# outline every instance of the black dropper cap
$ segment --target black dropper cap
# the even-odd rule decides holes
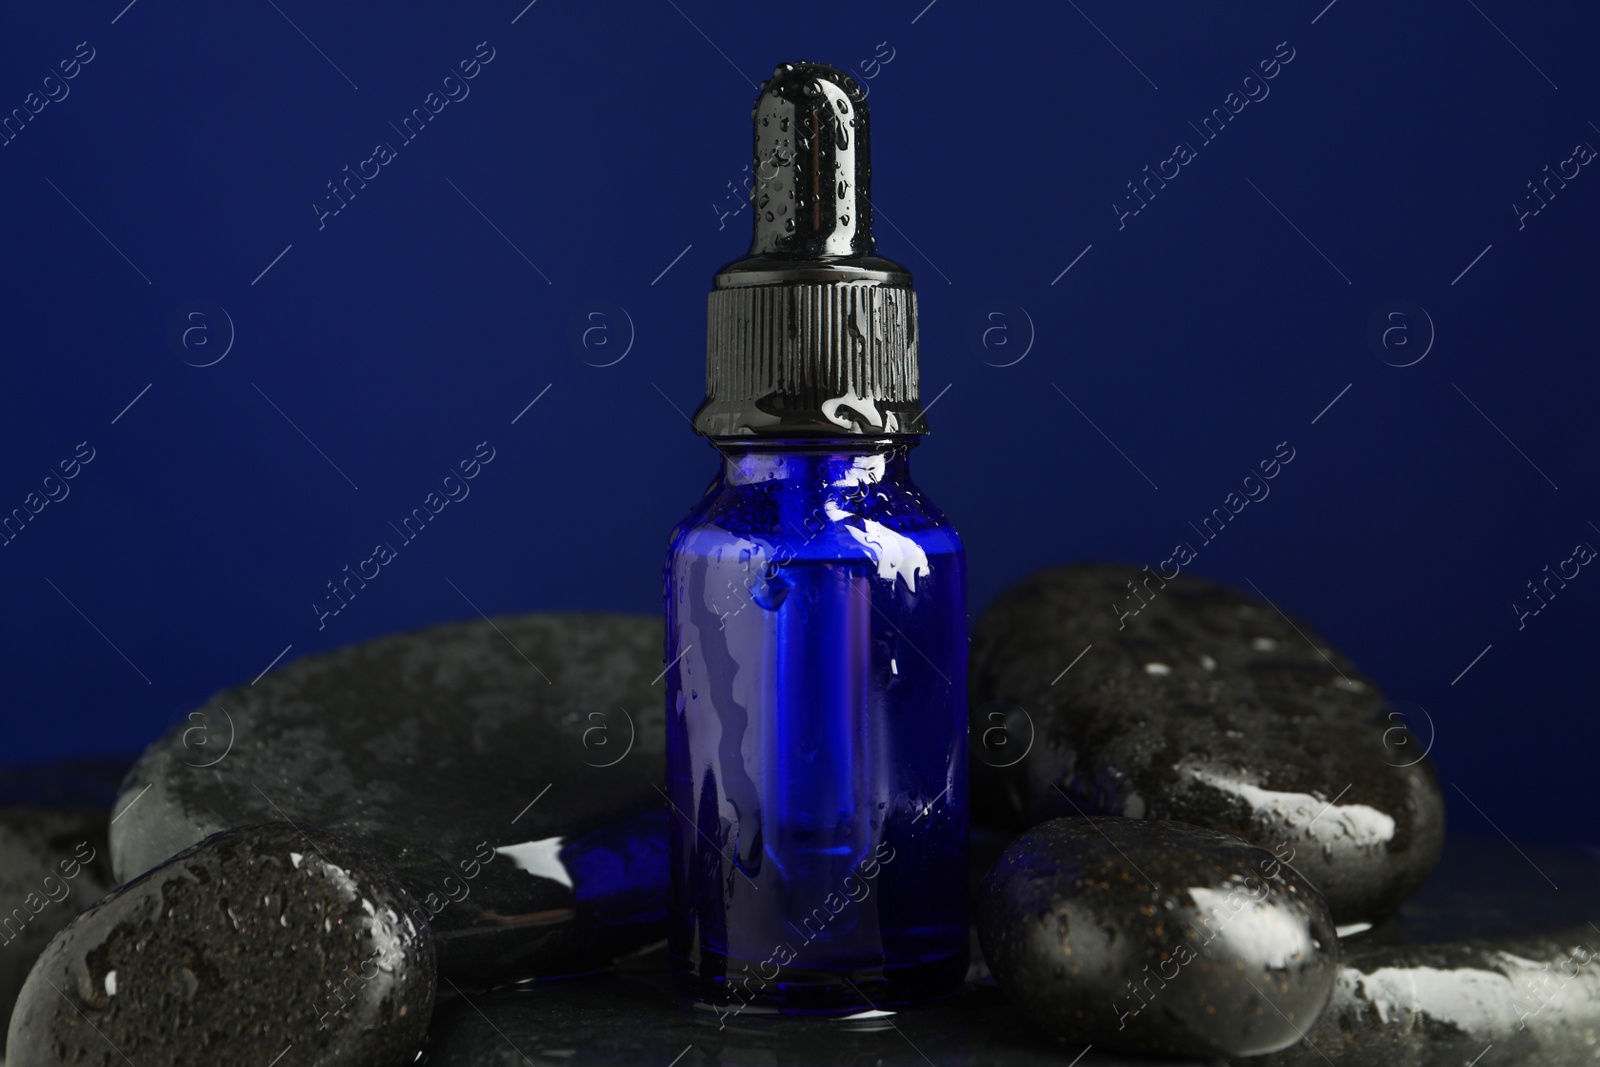
[[[916,305],[910,273],[901,264],[875,255],[870,194],[870,141],[866,97],[852,77],[824,63],[782,64],[762,87],[752,113],[754,132],[753,237],[748,254],[717,272],[708,307],[707,398],[695,415],[695,430],[712,437],[893,436],[927,432],[918,394]]]

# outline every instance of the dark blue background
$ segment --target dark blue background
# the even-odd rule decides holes
[[[4,763],[136,749],[219,688],[251,680],[273,661],[481,611],[658,608],[665,536],[710,477],[715,457],[684,421],[701,396],[705,297],[712,271],[746,247],[749,209],[737,212],[754,86],[779,60],[820,59],[870,77],[880,250],[913,268],[922,296],[924,382],[935,431],[915,457],[919,479],[966,535],[975,610],[1034,567],[1088,557],[1157,564],[1183,539],[1201,548],[1192,571],[1260,591],[1310,620],[1385,686],[1432,748],[1460,830],[1594,842],[1594,641],[1600,578],[1585,571],[1521,631],[1511,603],[1584,539],[1596,543],[1593,302],[1600,177],[1584,170],[1521,230],[1511,205],[1583,140],[1596,144],[1595,9],[1454,0],[1395,8],[1359,0],[1233,5],[1092,2],[1006,7],[940,0],[829,8],[680,1],[345,5],[99,1],[9,8],[0,18],[0,111],[10,112],[85,40],[95,57],[0,155],[4,364],[0,380],[0,512],[16,507],[84,440],[96,457],[0,556],[4,620]],[[484,440],[494,463],[324,629],[310,606]],[[323,229],[311,205],[486,40],[494,60]],[[1296,459],[1210,546],[1190,530],[1285,440]],[[1283,42],[1295,57],[1210,145],[1191,130]],[[1180,140],[1197,144],[1196,160],[1120,229],[1113,203]],[[1397,300],[1425,308],[1437,338],[1420,363],[1429,328],[1413,309],[1387,351],[1368,342],[1369,322]],[[185,349],[171,324],[211,308]]]

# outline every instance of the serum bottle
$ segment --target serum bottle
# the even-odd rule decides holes
[[[668,786],[672,889],[669,959],[679,986],[726,1017],[741,1011],[847,1014],[948,994],[961,986],[967,967],[967,622],[964,553],[957,533],[910,479],[908,454],[926,428],[919,396],[916,300],[908,269],[874,253],[866,97],[851,78],[829,65],[784,63],[763,86],[755,106],[754,236],[748,255],[719,270],[709,297],[706,397],[693,424],[718,450],[721,468],[704,496],[672,535],[665,569]]]

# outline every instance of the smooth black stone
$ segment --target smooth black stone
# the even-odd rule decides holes
[[[481,995],[441,998],[422,1064],[428,1067],[513,1067],[564,1063],[621,1067],[695,1067],[743,1064],[777,1067],[977,1067],[1130,1067],[1150,1061],[1127,1059],[1096,1048],[1078,1060],[1085,1047],[1054,1039],[1032,1027],[993,985],[969,987],[959,995],[929,1005],[873,1017],[849,1019],[760,1015],[751,1008],[723,1020],[713,1009],[694,1007],[672,994],[662,952],[625,966],[614,976],[528,984]],[[1201,1067],[1195,1060],[1162,1060],[1159,1067]]]
[[[252,684],[219,694],[146,751],[122,791],[110,837],[115,868],[126,879],[218,830],[275,819],[309,822],[373,851],[395,872],[437,935],[440,972],[462,984],[587,970],[606,965],[614,956],[664,936],[668,887],[666,809],[659,789],[664,778],[664,706],[660,686],[662,631],[659,619],[629,615],[570,614],[516,616],[447,625],[359,644],[295,661]]]
[[[413,901],[374,856],[313,828],[273,823],[214,836],[116,891],[78,917],[48,945],[27,980],[10,1023],[9,1067],[94,1067],[265,1064],[284,1052],[298,1065],[394,1067],[413,1061],[425,1036],[435,995],[435,955],[430,932],[407,917]]]
[[[1600,1045],[1600,971],[1571,950],[1600,948],[1600,859],[1595,851],[1450,837],[1432,878],[1391,918],[1369,932],[1344,939],[1340,975],[1332,1003],[1308,1036],[1310,1043],[1273,1056],[1237,1061],[1242,1067],[1328,1067],[1462,1067],[1484,1052],[1476,1067],[1515,1064],[1542,1067],[1592,1062]],[[1554,978],[1530,970],[1529,964],[1560,968]],[[1529,977],[1545,988],[1528,988]]]
[[[59,930],[114,887],[106,838],[107,810],[94,808],[44,808],[0,806],[0,1020],[9,1018],[15,1001],[34,962]],[[0,1032],[0,1057],[5,1053],[4,1034]]]
[[[1353,944],[1347,947],[1331,1005],[1299,1046],[1279,1054],[1247,1061],[1260,1067],[1363,1067],[1380,1064],[1390,1067],[1567,1067],[1600,1059],[1600,932],[1587,922],[1563,933],[1517,938],[1424,945]]]
[[[1161,820],[1061,818],[1035,826],[1011,844],[983,883],[976,920],[985,958],[995,981],[1032,1020],[1059,1037],[1121,1052],[1244,1056],[1276,1051],[1296,1042],[1327,1004],[1333,987],[1339,949],[1331,915],[1321,896],[1295,871],[1265,850],[1218,831]]]
[[[975,816],[1020,827],[1060,815],[1102,814],[1179,820],[1237,834],[1291,861],[1324,894],[1339,924],[1374,921],[1391,912],[1423,882],[1437,858],[1444,834],[1444,801],[1425,751],[1429,740],[1411,736],[1375,684],[1305,624],[1231,588],[1185,576],[1164,583],[1154,573],[1112,566],[1073,566],[1042,571],[1002,594],[981,618],[975,632],[971,677]],[[1146,589],[1144,601],[1126,583]]]

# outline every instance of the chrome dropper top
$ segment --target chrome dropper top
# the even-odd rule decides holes
[[[918,394],[916,302],[908,269],[875,253],[872,220],[869,114],[864,93],[852,77],[829,65],[803,62],[781,64],[762,87],[752,112],[755,180],[751,192],[754,232],[747,255],[723,267],[716,275],[708,307],[707,398],[695,415],[695,429],[710,437],[854,435],[895,436],[926,432]]]

